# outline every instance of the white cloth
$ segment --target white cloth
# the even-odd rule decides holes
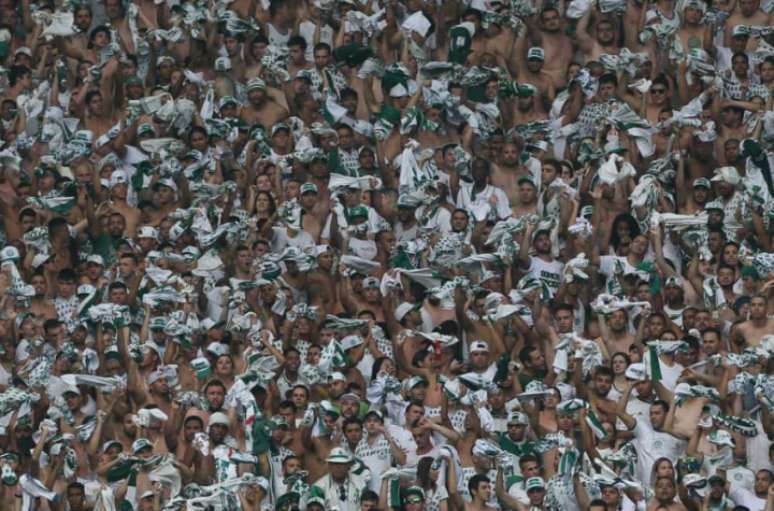
[[[638,418],[633,432],[635,437],[633,443],[638,455],[637,469],[638,475],[637,480],[642,481],[644,487],[650,487],[651,470],[656,460],[662,457],[667,457],[674,465],[685,450],[685,442],[667,433],[653,430],[648,418],[644,420]]]

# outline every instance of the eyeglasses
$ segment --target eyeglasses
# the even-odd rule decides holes
[[[409,498],[405,501],[409,504],[418,504],[422,502],[422,499],[418,497],[413,497],[415,498]]]

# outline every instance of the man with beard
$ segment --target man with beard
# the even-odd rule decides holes
[[[517,181],[518,201],[511,209],[513,216],[519,217],[538,213],[538,195],[537,187],[533,178],[530,174],[520,175]]]
[[[711,193],[711,182],[706,178],[698,178],[693,181],[691,194],[678,194],[678,206],[680,214],[695,214],[704,211],[706,205],[709,200]],[[681,188],[678,183],[678,189],[683,189]]]
[[[140,211],[136,208],[128,204],[127,200],[128,194],[129,179],[126,173],[122,170],[114,170],[110,178],[110,202],[102,205],[96,210],[97,217],[108,212],[117,212],[124,218],[124,228],[121,233],[115,233],[109,222],[108,229],[112,236],[121,236],[134,237],[140,221]],[[92,224],[90,219],[90,226],[94,229],[98,229],[100,226],[98,222]]]
[[[519,252],[519,270],[525,273],[530,273],[548,287],[551,297],[555,294],[561,284],[564,264],[553,257],[552,252],[552,244],[549,232],[544,230],[536,231],[537,224],[531,221],[526,226]],[[535,248],[536,256],[529,255],[531,246]]]
[[[594,28],[596,37],[592,38],[588,32],[588,27],[591,15],[591,8],[579,19],[576,29],[576,35],[578,40],[578,44],[586,62],[594,61],[598,61],[602,55],[617,55],[620,50],[617,44],[618,36],[615,24],[612,20],[604,18],[597,21]]]
[[[249,80],[246,87],[249,104],[241,110],[241,119],[249,126],[254,126],[259,124],[268,129],[288,117],[288,112],[285,108],[272,98],[268,91],[266,84],[261,78],[256,77]]]
[[[743,121],[744,117],[744,110],[739,107],[729,105],[724,107],[721,112],[721,118],[717,128],[718,135],[714,143],[715,153],[719,164],[724,165],[736,165],[738,154],[738,140],[744,140],[747,136],[747,127]],[[730,150],[725,144],[733,139],[737,141],[736,146],[736,151]]]
[[[547,115],[536,101],[537,88],[533,85],[528,83],[519,84],[519,88],[515,102],[515,107],[511,110],[512,122],[516,125],[527,124],[547,119]]]
[[[747,347],[755,347],[760,346],[763,336],[772,334],[774,331],[774,319],[768,317],[768,297],[764,294],[760,294],[753,297],[750,302],[750,319],[736,326],[732,332],[732,338],[738,343],[744,342]]]
[[[519,197],[517,180],[527,172],[525,168],[521,165],[519,158],[519,150],[516,144],[512,142],[506,142],[496,162],[492,166],[491,182],[495,186],[503,190],[508,198],[510,206],[514,206],[519,203]]]
[[[153,195],[152,196],[152,202],[155,209],[149,213],[151,227],[157,227],[172,212],[183,206],[182,202],[179,197],[178,186],[176,182],[170,178],[163,178],[154,182],[152,186]]]
[[[473,180],[471,184],[465,183],[461,183],[457,199],[457,208],[468,209],[472,207],[483,208],[487,205],[496,218],[501,219],[509,217],[511,213],[508,203],[508,199],[503,190],[498,187],[491,185],[490,180],[491,170],[489,161],[478,158],[473,161],[471,171]]]
[[[30,282],[35,290],[35,294],[31,300],[30,311],[40,318],[47,319],[53,319],[57,318],[57,313],[48,293],[48,283],[42,269],[38,269],[32,276]]]
[[[548,72],[544,70],[545,64],[545,52],[543,48],[539,47],[531,47],[526,54],[526,58],[517,70],[516,77],[518,83],[529,83],[535,86],[542,101],[542,105],[539,105],[541,110],[547,110],[546,106],[550,106],[553,102],[556,96],[556,89],[553,78]]]
[[[731,43],[734,28],[740,25],[747,26],[768,26],[772,25],[772,19],[771,15],[761,9],[761,5],[760,0],[740,0],[738,7],[725,22],[724,29],[724,45],[728,47]],[[755,50],[758,46],[757,38],[754,38],[750,41],[749,50]]]
[[[301,222],[303,230],[309,234],[315,242],[319,241],[320,235],[323,229],[327,213],[327,208],[324,213],[317,208],[319,199],[318,187],[314,183],[308,182],[302,184],[299,189],[300,203],[302,209]]]
[[[565,87],[567,83],[566,72],[574,54],[572,40],[565,34],[559,11],[553,7],[547,7],[541,11],[539,16],[540,22],[538,29],[533,35],[539,40],[539,46],[545,50],[545,70],[551,77],[556,87],[561,88]],[[533,31],[532,24],[527,24],[528,30]]]

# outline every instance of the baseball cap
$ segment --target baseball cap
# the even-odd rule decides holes
[[[643,381],[647,380],[647,374],[644,363],[635,363],[628,366],[625,372],[625,378],[636,381]]]
[[[360,401],[360,397],[356,394],[352,393],[345,393],[340,397],[340,401],[350,400],[353,401],[358,402]]]
[[[26,47],[20,47],[14,51],[14,57],[20,54],[23,54],[31,58],[34,57],[30,48],[25,46]]]
[[[711,184],[709,179],[705,178],[698,178],[693,181],[693,186],[694,188],[699,187],[703,187],[708,189],[711,188]]]
[[[149,439],[145,438],[139,438],[132,443],[132,451],[134,455],[138,454],[142,450],[148,448],[153,448],[153,445]]]
[[[151,238],[158,241],[159,234],[157,229],[151,226],[141,226],[138,231],[137,238]]]
[[[86,260],[87,264],[96,264],[102,266],[106,265],[102,256],[98,254],[92,254],[88,256]]]
[[[527,60],[536,60],[545,61],[545,53],[543,49],[539,47],[531,47],[527,53]]]
[[[178,190],[177,184],[170,178],[161,178],[153,185],[153,189],[156,190],[161,186],[165,186],[172,189],[173,191],[177,192]]]
[[[406,302],[402,302],[395,310],[395,317],[398,322],[402,321],[402,320],[410,311],[414,310],[417,306],[413,304]]]
[[[110,177],[110,187],[111,189],[116,186],[122,184],[128,183],[128,178],[127,173],[122,170],[114,170]]]
[[[306,193],[313,193],[317,194],[318,190],[317,186],[313,183],[311,183],[307,182],[307,183],[302,184],[300,188],[300,194],[302,195]]]
[[[665,287],[673,286],[676,287],[682,288],[683,284],[683,280],[680,276],[674,275],[675,276],[668,277],[665,281]]]
[[[352,462],[352,457],[344,449],[340,447],[336,447],[331,450],[326,460],[329,463],[340,464],[344,464]]]
[[[740,182],[741,178],[738,172],[735,167],[725,166],[726,167],[721,167],[715,170],[715,176],[711,177],[711,181],[716,182],[722,181],[734,185],[738,184]]]
[[[409,379],[407,385],[409,389],[413,388],[418,385],[428,385],[428,383],[427,379],[422,376],[418,375],[415,375]]]
[[[333,371],[328,377],[328,383],[332,383],[338,381],[346,381],[346,378],[343,373],[337,371]]]
[[[714,210],[719,210],[723,211],[724,209],[723,205],[720,201],[716,200],[712,200],[714,201],[708,201],[705,205],[704,207],[705,211]]]
[[[378,278],[374,277],[368,277],[363,280],[362,285],[363,289],[372,289],[377,288],[377,290],[380,286],[380,282]]]
[[[44,264],[52,258],[52,255],[43,253],[40,253],[35,255],[32,261],[32,264],[33,268],[37,268]]]
[[[470,353],[477,352],[475,351],[480,351],[489,352],[489,348],[487,343],[485,341],[481,340],[476,340],[471,343],[470,348]]]
[[[137,131],[137,136],[141,136],[147,134],[156,135],[156,131],[152,124],[147,123],[143,123],[138,126]]]
[[[522,425],[526,426],[529,422],[528,417],[523,412],[517,411],[512,411],[508,417],[507,424],[509,425],[513,424],[518,425]]]
[[[545,483],[541,477],[531,477],[526,480],[525,484],[525,488],[527,492],[537,489],[545,489]]]
[[[220,100],[218,105],[219,109],[223,109],[225,107],[229,105],[236,106],[238,106],[238,101],[233,96],[227,95],[228,96],[223,96]]]
[[[266,90],[266,85],[265,81],[258,77],[254,77],[247,81],[246,90],[249,92],[253,90]]]
[[[389,93],[390,97],[397,98],[408,96],[408,90],[405,86],[401,84],[397,84],[390,89]]]
[[[732,37],[750,37],[751,33],[749,27],[745,25],[735,25],[732,30]]]

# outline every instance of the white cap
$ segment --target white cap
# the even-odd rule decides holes
[[[217,356],[228,355],[230,354],[230,350],[229,345],[219,342],[211,342],[207,347],[207,351]]]
[[[32,261],[32,266],[33,268],[37,268],[39,267],[48,261],[52,256],[48,254],[40,253],[35,255]]]
[[[477,352],[475,351],[480,351],[489,352],[489,348],[487,343],[485,341],[481,340],[476,340],[471,343],[470,348],[470,353]]]
[[[415,308],[415,305],[407,302],[402,302],[395,310],[395,317],[398,322],[402,321],[402,320],[409,312]]]
[[[340,372],[336,371],[333,371],[328,377],[328,383],[332,383],[338,381],[346,381],[346,378],[344,374]]]
[[[390,97],[397,98],[404,97],[408,95],[408,91],[406,87],[401,84],[397,84],[390,89],[389,93]]]
[[[90,263],[97,264],[102,266],[106,265],[102,256],[98,254],[92,254],[88,256],[86,260],[87,264]]]
[[[646,369],[644,363],[633,363],[628,366],[625,372],[625,377],[632,380],[637,381],[644,381],[648,379]]]
[[[137,238],[151,238],[158,241],[159,235],[158,230],[151,226],[141,226],[138,231]]]
[[[111,189],[119,184],[123,184],[128,183],[128,177],[126,173],[122,170],[114,170],[110,178],[110,187]]]
[[[715,170],[715,176],[712,177],[711,180],[716,182],[723,181],[733,185],[737,185],[741,181],[741,177],[735,167],[727,166],[726,167],[722,167]]]
[[[228,427],[230,426],[230,422],[228,416],[221,412],[216,412],[211,414],[208,421],[208,429],[214,425],[219,424]]]

